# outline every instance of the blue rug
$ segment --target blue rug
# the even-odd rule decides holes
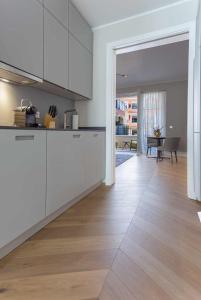
[[[117,153],[116,156],[116,167],[120,166],[122,164],[128,160],[133,157],[134,154],[130,153],[132,154]]]

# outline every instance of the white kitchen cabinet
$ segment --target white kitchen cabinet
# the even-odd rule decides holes
[[[85,190],[84,181],[85,176],[84,163],[84,143],[83,134],[80,132],[70,132],[64,131],[62,132],[54,131],[47,133],[47,198],[46,211],[47,215],[52,213],[67,203],[81,194]]]
[[[91,187],[104,180],[105,174],[105,133],[103,132],[92,132],[88,131],[90,132],[85,132],[85,152],[84,150],[85,158],[84,160],[85,164],[85,170],[86,168],[85,175],[86,173],[85,180],[85,188],[87,189]]]
[[[53,131],[47,133],[47,195],[46,214],[49,215],[70,201],[79,196],[90,188],[104,179],[105,161],[105,132],[85,132],[81,131],[69,132],[65,131],[61,132]]]
[[[69,3],[69,29],[73,36],[80,41],[81,44],[85,47],[91,52],[93,52],[93,33],[89,25],[88,24],[74,5],[70,2]]]
[[[1,130],[0,133],[0,189],[1,193],[0,202],[0,248],[4,246],[16,238],[41,220],[45,218],[46,181],[46,131],[24,130]]]
[[[74,5],[69,0],[69,89],[74,92],[87,98],[90,99],[92,98],[93,72],[93,32],[88,24]]]
[[[47,9],[64,25],[67,29],[68,27],[68,0],[44,0],[44,5],[45,9]]]
[[[48,81],[64,88],[68,88],[68,31],[51,15],[48,11],[44,10],[44,79]]]
[[[1,0],[0,3],[0,61],[16,67],[41,78],[43,77],[43,7],[41,3],[36,0],[19,0],[15,1],[11,0]]]
[[[83,46],[69,33],[69,89],[74,92],[87,98],[91,99],[92,97],[92,92],[93,70],[93,58],[91,53]]]

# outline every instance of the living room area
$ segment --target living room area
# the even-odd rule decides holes
[[[157,162],[162,161],[167,157],[173,163],[178,161],[179,157],[186,157],[187,153],[187,110],[188,88],[188,57],[189,49],[188,40],[187,36],[185,40],[181,41],[140,50],[127,53],[121,53],[117,55],[116,96],[116,167],[136,155],[144,155],[148,158],[155,158]]]

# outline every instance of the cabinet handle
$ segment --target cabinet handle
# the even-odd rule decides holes
[[[80,138],[81,135],[79,134],[73,134],[73,138]]]
[[[97,133],[92,136],[97,137],[98,137],[98,133]]]
[[[20,136],[15,136],[15,140],[18,141],[29,141],[34,140],[34,135],[22,135]]]

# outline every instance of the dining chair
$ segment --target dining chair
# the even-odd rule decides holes
[[[157,140],[151,137],[147,137],[147,151],[146,156],[148,156],[150,150],[150,154],[151,156],[151,152],[152,148],[157,148],[158,144]]]
[[[168,137],[170,138],[166,138],[163,145],[158,147],[157,148],[157,152],[170,152],[171,156],[171,161],[173,164],[173,152],[175,155],[176,162],[178,162],[178,158],[177,154],[179,146],[180,141],[180,137]],[[158,162],[158,157],[160,157],[160,155],[157,155],[157,160]]]

